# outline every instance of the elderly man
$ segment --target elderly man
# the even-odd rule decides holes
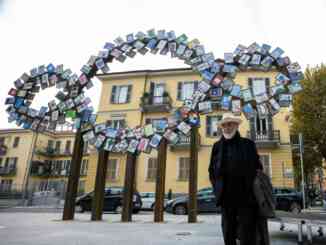
[[[247,138],[242,138],[239,133],[238,128],[242,121],[239,117],[235,116],[231,113],[225,113],[218,125],[222,130],[222,136],[220,140],[216,142],[213,146],[209,168],[209,177],[215,193],[217,202],[217,206],[221,206],[222,214],[222,226],[224,241],[226,245],[236,245],[236,239],[238,236],[241,245],[254,245],[256,238],[256,226],[257,206],[253,191],[253,183],[257,170],[262,168],[256,148],[255,143]]]

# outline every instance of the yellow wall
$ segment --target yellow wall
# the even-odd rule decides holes
[[[141,97],[144,91],[150,92],[150,82],[165,82],[165,88],[172,100],[172,107],[176,108],[182,105],[182,101],[177,101],[177,84],[181,81],[188,81],[201,80],[198,75],[189,70],[177,70],[168,71],[146,71],[118,73],[99,77],[103,84],[101,94],[97,122],[103,122],[113,119],[114,115],[121,114],[121,118],[125,119],[128,126],[133,127],[145,123],[146,118],[159,118],[166,117],[171,113],[155,113],[151,112],[147,113],[142,113],[139,105]],[[280,112],[273,118],[273,124],[274,130],[280,130],[280,146],[275,149],[259,149],[259,153],[270,155],[270,165],[272,176],[272,181],[275,186],[294,186],[293,178],[283,178],[283,169],[292,170],[292,154],[290,144],[289,124],[285,121],[285,117],[288,113],[287,108],[282,108]],[[208,171],[208,166],[212,145],[217,139],[213,137],[206,137],[206,115],[201,115],[201,126],[199,130],[201,137],[201,146],[198,155],[198,189],[209,186]],[[177,180],[179,157],[189,157],[189,150],[179,150],[171,151],[168,146],[166,173],[166,193],[170,188],[174,192],[188,192],[188,182]],[[142,153],[137,159],[136,187],[140,191],[155,191],[155,182],[151,182],[146,179],[147,173],[148,158],[157,156],[157,150],[152,150],[151,154]],[[124,104],[111,104],[110,102],[112,85],[124,85],[126,84],[132,84],[132,91],[130,103]],[[243,88],[247,87],[248,78],[253,77],[259,77],[270,78],[271,85],[275,83],[275,78],[276,72],[247,71],[249,72],[239,72],[235,80]],[[109,158],[113,158],[118,159],[118,180],[112,183],[107,180],[107,186],[123,186],[124,180],[125,163],[126,159],[124,154],[111,154]],[[89,169],[87,177],[86,189],[90,191],[94,189],[97,159],[98,155],[95,152],[90,155]],[[240,132],[242,136],[246,137],[249,127],[249,123],[242,114],[243,123],[240,128]],[[215,112],[210,115],[223,114],[223,111]]]
[[[16,129],[11,129],[9,130],[0,130],[0,137],[6,137],[5,144],[8,148],[6,155],[2,156],[3,160],[3,165],[7,157],[16,157],[18,158],[16,174],[11,176],[0,176],[0,184],[2,179],[9,179],[13,181],[12,185],[12,189],[22,190],[26,184],[26,178],[30,164],[30,160],[35,161],[56,160],[71,160],[71,155],[63,156],[58,155],[52,157],[44,155],[38,153],[37,149],[44,149],[48,144],[48,140],[54,140],[54,148],[56,140],[61,142],[60,149],[60,153],[65,150],[66,143],[69,139],[71,142],[71,152],[73,151],[74,139],[74,135],[73,131],[52,133],[44,132],[46,133],[34,133],[30,130]],[[35,186],[37,187],[39,182],[47,180],[60,181],[67,181],[69,177],[61,176],[29,176],[28,185],[30,189]],[[20,137],[18,148],[13,148],[13,143],[16,136]],[[80,178],[81,181],[86,180],[86,176],[82,175]],[[83,159],[88,159],[88,155],[84,155]]]
[[[0,137],[6,137],[5,144],[8,147],[6,155],[0,157],[4,160],[2,160],[2,166],[4,166],[4,163],[7,157],[18,157],[16,168],[16,175],[12,176],[0,176],[0,182],[4,179],[13,179],[13,185],[19,188],[19,187],[23,185],[27,166],[28,159],[30,159],[31,155],[30,153],[32,149],[33,135],[32,131],[25,130],[21,130],[17,131],[13,130],[8,131],[4,130],[0,132]],[[19,144],[17,148],[13,148],[14,137],[20,137]]]

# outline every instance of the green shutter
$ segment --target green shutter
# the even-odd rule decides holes
[[[250,133],[249,138],[253,140],[255,140],[256,136],[255,122],[256,118],[257,117],[251,117],[249,121],[250,125]]]
[[[128,85],[128,89],[126,102],[129,103],[130,101],[132,90],[132,85]]]
[[[265,81],[266,90],[268,95],[270,95],[270,78],[266,78]]]
[[[269,139],[273,139],[273,119],[271,114],[269,114],[267,118],[268,128],[268,135]]]
[[[182,94],[182,86],[183,82],[178,82],[177,89],[177,100],[181,100]]]
[[[115,103],[114,98],[115,100],[115,95],[117,91],[117,86],[113,85],[115,86],[112,86],[111,95],[111,100],[110,100],[113,105]]]
[[[206,119],[206,136],[211,136],[211,116],[207,116]]]
[[[253,79],[252,78],[248,78],[248,88],[252,90],[251,91],[253,91],[252,88],[253,90]]]

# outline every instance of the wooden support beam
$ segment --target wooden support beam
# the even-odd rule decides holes
[[[165,186],[166,167],[167,147],[167,140],[163,137],[160,143],[158,151],[158,156],[157,163],[158,165],[156,177],[156,188],[155,197],[154,216],[154,222],[163,222],[164,220],[164,208]]]
[[[82,137],[82,133],[80,129],[78,129],[76,133],[73,152],[71,164],[70,169],[70,171],[65,198],[64,208],[63,213],[63,220],[70,220],[74,219],[75,208],[75,204],[78,188],[80,173],[81,164],[83,155],[83,149],[84,143]]]
[[[198,131],[198,127],[194,126],[192,126],[191,131],[190,153],[189,180],[189,191],[188,212],[188,222],[191,223],[196,223],[197,221],[197,192],[198,170],[198,138],[199,136]]]
[[[135,179],[136,159],[137,159],[136,155],[131,153],[127,153],[126,167],[125,174],[124,188],[123,197],[123,208],[121,217],[121,221],[124,222],[130,222],[132,221],[133,201],[134,185]]]
[[[92,201],[92,209],[91,220],[95,221],[102,220],[103,207],[104,203],[105,186],[106,180],[106,176],[108,164],[109,152],[102,149],[99,152],[97,170],[96,176],[94,193],[94,197]]]

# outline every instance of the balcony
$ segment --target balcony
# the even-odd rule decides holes
[[[280,131],[278,130],[271,130],[266,132],[248,131],[247,133],[247,137],[255,142],[258,149],[274,149],[278,147],[280,143]]]
[[[145,95],[145,93],[141,99],[141,103],[140,106],[142,111],[146,113],[151,112],[169,112],[172,108],[172,100],[168,94],[167,93],[162,96],[159,96]]]
[[[31,176],[42,177],[46,177],[50,176],[50,168],[51,168],[50,164],[46,163],[47,162],[37,161],[32,161],[31,172]]]
[[[174,144],[169,144],[170,146],[170,150],[172,151],[183,150],[190,149],[190,144],[191,138],[190,136],[182,135],[181,135],[177,144],[173,145]],[[201,137],[199,133],[198,137],[197,148],[198,150],[200,147],[200,139]]]
[[[8,167],[0,167],[0,176],[12,176],[16,175],[17,169],[15,166],[10,166]]]
[[[37,146],[39,147],[36,147],[35,153],[43,156],[50,157],[70,156],[73,154],[69,151],[66,151],[58,150],[54,148],[47,147],[43,147]]]

